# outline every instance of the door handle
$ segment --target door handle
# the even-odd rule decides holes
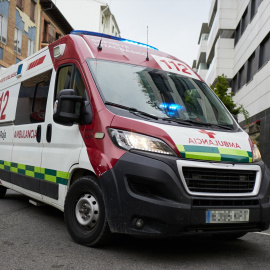
[[[52,124],[48,124],[47,126],[46,137],[47,142],[50,143],[51,142],[52,132]]]
[[[41,125],[38,125],[37,128],[36,139],[39,144],[41,140]]]

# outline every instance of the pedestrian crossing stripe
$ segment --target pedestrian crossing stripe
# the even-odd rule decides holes
[[[61,171],[44,168],[37,167],[28,165],[11,162],[0,160],[0,170],[10,171],[11,172],[35,178],[48,181],[59,184],[66,185],[68,184],[68,180],[70,176],[70,173]]]
[[[185,145],[177,145],[177,147],[181,155],[181,157],[191,159],[203,160],[228,162],[247,163],[251,163],[252,161],[252,153],[251,151],[247,151],[236,149],[231,149],[216,147],[201,146]]]

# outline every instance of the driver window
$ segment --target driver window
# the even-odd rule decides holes
[[[60,91],[64,89],[73,89],[77,95],[85,97],[85,85],[82,78],[81,74],[78,68],[74,65],[68,65],[66,66],[60,67],[58,70],[57,85],[56,90],[55,97],[57,97]]]

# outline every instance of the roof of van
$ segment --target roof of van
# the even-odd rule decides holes
[[[79,35],[85,40],[91,51],[91,54],[93,58],[104,60],[108,60],[122,62],[132,64],[145,66],[157,69],[163,69],[163,70],[179,74],[197,79],[202,80],[200,76],[193,71],[187,64],[173,56],[160,51],[156,48],[147,44],[119,37],[112,36],[100,33],[85,31],[78,30],[71,32],[71,35]]]

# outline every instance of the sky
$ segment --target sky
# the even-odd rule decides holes
[[[199,47],[198,42],[201,26],[203,22],[208,22],[208,18],[210,7],[212,0],[106,0],[102,1],[108,3],[111,11],[114,15],[120,30],[121,37],[145,43],[147,42],[147,25],[148,27],[148,43],[153,46],[180,59],[191,66],[193,62],[197,57]],[[75,30],[91,30],[88,25],[88,16],[81,16],[86,13],[87,7],[87,2],[95,0],[53,0],[53,1]],[[89,16],[91,16],[91,10],[89,10]]]

